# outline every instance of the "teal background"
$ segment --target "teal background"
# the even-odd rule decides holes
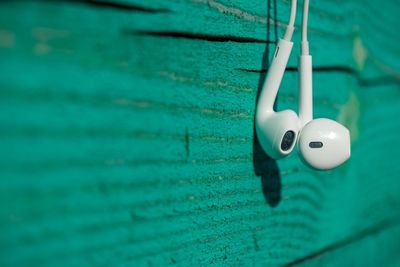
[[[290,0],[177,0],[161,1],[122,0],[118,1],[3,1],[0,5],[0,266],[7,266],[292,266],[400,266],[400,90],[399,1],[345,0],[310,1],[309,37],[314,66],[314,116],[338,120],[350,129],[352,138],[352,158],[340,168],[326,172],[314,171],[302,164],[296,152],[281,161],[268,160],[254,137],[254,113],[257,94],[274,50],[277,36],[281,36],[288,18]],[[298,29],[294,36],[295,45],[279,94],[277,109],[297,109],[297,60],[300,33]],[[300,27],[302,1],[295,26]]]

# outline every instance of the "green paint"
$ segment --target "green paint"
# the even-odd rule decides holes
[[[357,71],[314,72],[314,116],[338,119],[349,127],[353,136],[352,159],[335,171],[317,172],[304,167],[296,153],[266,167],[261,154],[253,149],[253,118],[258,87],[263,60],[268,21],[270,25],[269,41],[275,41],[274,27],[282,34],[289,8],[289,1],[277,1],[276,19],[272,0],[269,20],[266,1],[227,0],[161,1],[121,1],[125,6],[98,6],[77,1],[50,2],[8,1],[0,4],[0,146],[3,152],[0,156],[0,266],[124,266],[215,265],[278,266],[293,263],[309,266],[394,265],[399,263],[399,162],[400,141],[398,137],[400,105],[398,46],[397,26],[399,6],[393,0],[378,4],[373,1],[312,1],[310,11],[310,42],[314,66],[356,67]],[[278,108],[297,108],[297,72],[287,72],[280,90]],[[234,42],[235,38],[251,38],[257,42]],[[288,65],[296,67],[297,59],[294,53]],[[384,246],[384,254],[375,252]],[[275,47],[271,43],[269,56]]]

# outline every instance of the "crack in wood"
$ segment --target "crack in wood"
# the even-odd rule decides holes
[[[398,84],[400,83],[400,80],[394,76],[388,75],[370,78],[362,78],[358,71],[353,68],[346,66],[336,65],[331,66],[321,66],[313,67],[313,72],[320,73],[326,72],[339,73],[345,73],[350,75],[354,77],[358,82],[361,87],[374,87],[383,85]],[[241,68],[235,68],[235,70],[243,72],[254,73],[263,73],[267,72],[267,69],[261,69],[261,70]],[[285,71],[292,72],[298,72],[298,67],[288,66]]]
[[[316,72],[340,72],[352,74],[357,74],[357,71],[350,67],[337,65],[337,66],[332,65],[334,66],[323,66],[313,67],[313,71]],[[267,72],[267,69],[263,69],[259,70],[242,68],[235,68],[235,70],[246,72],[257,73],[263,73]],[[291,72],[296,72],[298,71],[298,67],[288,66],[285,70]]]
[[[322,255],[330,252],[347,246],[351,244],[362,240],[366,238],[380,233],[388,230],[399,225],[400,216],[396,216],[396,217],[384,220],[374,225],[369,227],[362,230],[358,233],[347,238],[340,240],[325,247],[317,251],[306,256],[295,260],[283,266],[285,267],[289,267],[298,265],[314,259]]]
[[[102,0],[73,0],[68,2],[82,3],[94,6],[101,8],[109,8],[128,11],[134,12],[153,13],[164,13],[171,12],[170,10],[162,8],[151,8],[132,4],[115,2]]]
[[[188,128],[186,128],[185,130],[184,141],[185,139],[185,143],[186,159],[188,160],[190,156],[190,137]]]
[[[271,43],[275,44],[275,41],[271,41],[260,39],[249,37],[244,37],[229,35],[216,35],[200,33],[183,32],[175,31],[143,31],[131,30],[127,30],[123,33],[129,34],[146,36],[163,37],[176,38],[180,38],[196,40],[200,40],[212,42],[225,42],[248,43]]]
[[[236,17],[242,20],[264,24],[268,24],[276,26],[280,28],[285,29],[287,25],[286,21],[279,21],[275,19],[265,17],[261,15],[254,14],[234,6],[229,6],[214,0],[191,0],[196,3],[204,4],[216,10],[222,14],[228,14],[232,16]],[[333,32],[327,32],[323,30],[318,28],[314,28],[309,26],[309,33],[314,33],[325,36],[329,36],[340,39],[347,38],[352,35],[350,33],[344,34],[340,34]],[[319,16],[323,17],[326,12],[322,13],[317,10]],[[334,18],[336,22],[341,20],[336,15]],[[315,13],[315,8],[310,8],[310,10],[314,10]]]
[[[255,251],[259,251],[260,249],[260,247],[258,243],[255,231],[254,230],[252,234],[254,249]]]

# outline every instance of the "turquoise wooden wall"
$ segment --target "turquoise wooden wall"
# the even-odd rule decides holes
[[[326,172],[313,171],[302,164],[297,153],[277,162],[266,158],[254,137],[254,114],[256,98],[278,36],[282,35],[288,16],[290,0],[156,0],[82,1],[1,1],[0,9],[0,266],[283,266],[400,266],[400,72],[399,23],[400,5],[398,1],[342,0],[311,1],[309,37],[314,64],[315,115],[338,120],[350,129],[352,137],[352,158],[339,169]],[[296,30],[295,47],[279,94],[278,109],[297,108],[297,59],[300,33]],[[299,10],[296,26],[300,22]]]

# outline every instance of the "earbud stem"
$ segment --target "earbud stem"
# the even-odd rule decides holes
[[[301,55],[299,58],[299,116],[301,128],[313,119],[313,107],[312,76],[312,57],[309,55]]]
[[[293,42],[282,39],[280,39],[275,50],[274,57],[269,68],[262,90],[258,103],[257,110],[257,116],[262,117],[268,113],[273,111],[273,106],[276,99],[277,93],[284,74],[289,57],[293,46]]]

